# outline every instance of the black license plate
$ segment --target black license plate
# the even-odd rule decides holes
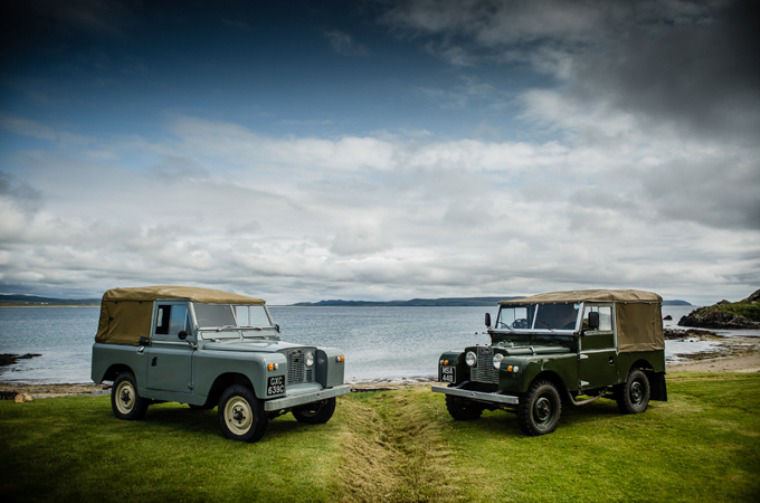
[[[285,376],[272,376],[268,377],[267,384],[267,396],[281,394],[285,393]]]
[[[456,368],[452,367],[442,366],[441,369],[441,381],[445,382],[454,383],[456,382]]]

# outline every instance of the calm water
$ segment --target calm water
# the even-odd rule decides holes
[[[283,339],[294,342],[342,348],[347,357],[346,380],[432,376],[436,373],[437,356],[445,350],[460,349],[466,345],[488,343],[488,336],[483,333],[483,315],[487,310],[495,317],[496,308],[482,307],[270,307],[274,319],[281,325]],[[41,357],[25,360],[10,367],[0,367],[0,380],[31,382],[89,382],[91,349],[96,330],[99,312],[99,307],[68,307],[28,308],[0,307],[0,353],[42,353]],[[675,354],[710,349],[715,344],[707,343],[666,341],[667,358],[673,360]],[[665,322],[666,327],[675,325],[680,317],[691,311],[694,307],[663,307],[663,313],[673,315],[673,322]],[[756,330],[751,335],[760,335]]]

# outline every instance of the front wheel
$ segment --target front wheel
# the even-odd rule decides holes
[[[650,383],[646,373],[639,369],[636,369],[631,371],[626,382],[618,392],[616,399],[620,412],[630,414],[642,413],[647,409],[651,391]]]
[[[218,409],[218,422],[223,435],[227,438],[249,442],[255,442],[263,436],[267,428],[268,418],[261,401],[257,399],[251,389],[242,385],[232,385],[225,390],[220,399]]]
[[[123,372],[116,377],[112,386],[111,399],[112,409],[115,416],[120,419],[129,420],[134,420],[141,419],[145,416],[150,401],[139,396],[137,392],[136,382],[134,376],[131,372]]]
[[[310,424],[315,424],[326,423],[332,416],[336,407],[336,398],[330,398],[310,403],[294,408],[292,412],[297,421]]]
[[[446,406],[449,413],[454,420],[473,420],[477,419],[481,416],[483,409],[480,405],[467,399],[449,395],[446,395]]]
[[[551,433],[556,429],[561,415],[561,401],[559,393],[555,385],[551,382],[542,380],[534,382],[526,395],[522,397],[518,406],[518,416],[520,427],[525,434],[533,436]]]

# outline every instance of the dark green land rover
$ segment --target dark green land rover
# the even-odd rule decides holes
[[[486,314],[485,321],[492,344],[469,347],[463,352],[446,352],[440,356],[438,379],[449,386],[433,385],[433,391],[446,394],[446,407],[455,420],[469,420],[479,418],[483,410],[505,409],[517,411],[521,429],[528,435],[539,435],[553,432],[559,421],[563,403],[576,406],[583,405],[604,397],[615,399],[622,413],[640,413],[646,410],[649,400],[667,401],[661,297],[655,293],[633,290],[584,290],[541,294],[524,298],[501,301],[495,325],[491,326],[490,312]]]

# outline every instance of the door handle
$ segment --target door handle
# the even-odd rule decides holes
[[[153,357],[151,361],[151,366],[155,367],[156,365],[157,367],[157,357]]]
[[[608,363],[611,365],[613,365],[615,361],[614,356],[610,356],[608,360]]]

